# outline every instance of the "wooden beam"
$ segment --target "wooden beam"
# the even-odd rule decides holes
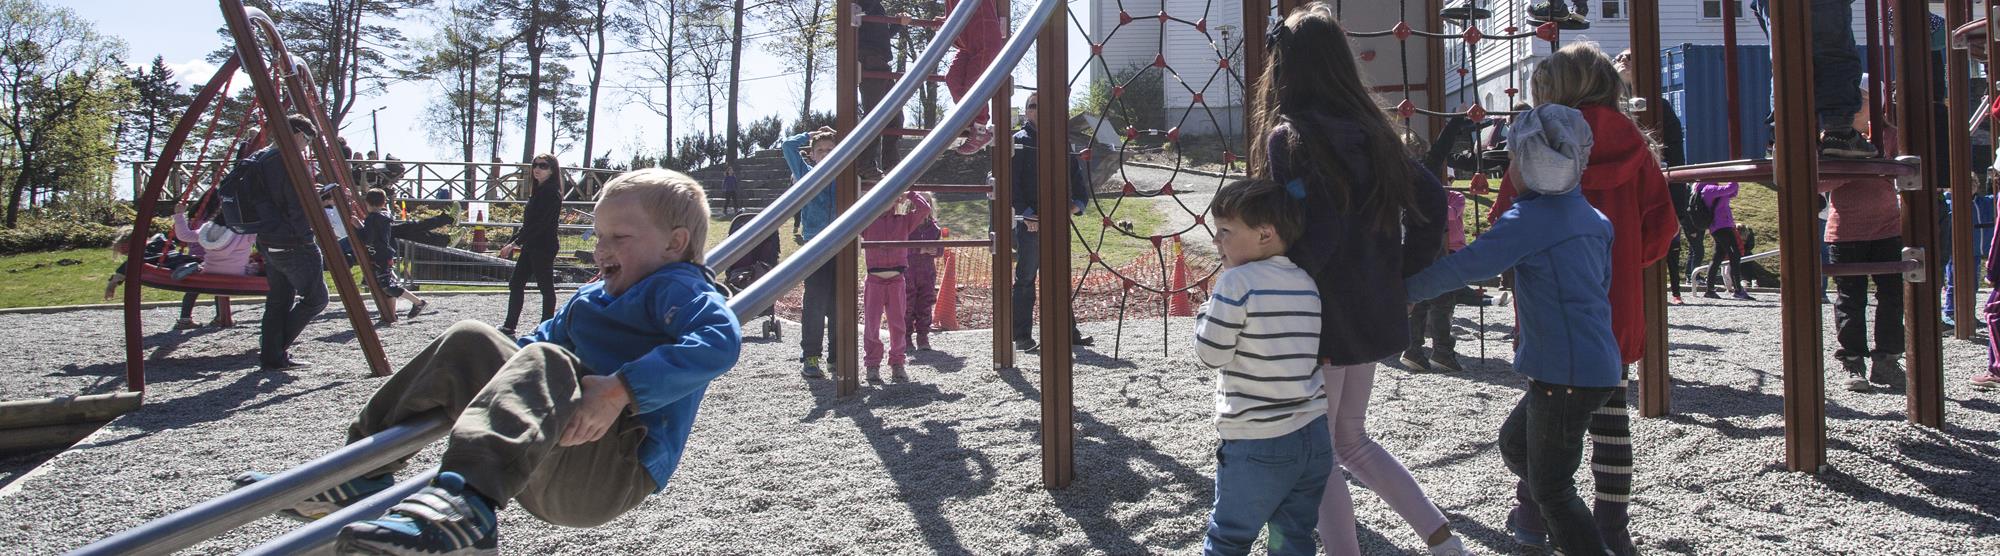
[[[1907,420],[1924,426],[1939,427],[1943,422],[1940,284],[1942,276],[1937,240],[1939,185],[1930,170],[1938,160],[1924,159],[1915,178],[1923,185],[1916,191],[1901,191],[1903,244],[1926,252],[1923,281],[1904,283],[1904,317],[1906,321]],[[1899,23],[1894,26],[1897,59],[1895,81],[1901,153],[1933,157],[1935,122],[1932,100],[1939,91],[1932,91],[1927,0],[1897,0],[1895,13]]]
[[[1645,328],[1644,355],[1639,362],[1639,413],[1646,417],[1659,417],[1670,412],[1669,394],[1670,382],[1668,363],[1669,333],[1665,286],[1668,261],[1662,260],[1643,271],[1642,305]],[[1632,50],[1635,54],[1629,63],[1632,68],[1634,97],[1644,100],[1646,110],[1640,113],[1640,124],[1648,130],[1663,130],[1664,100],[1660,93],[1660,45],[1658,0],[1631,0],[1629,8]]]
[[[858,393],[859,381],[857,306],[859,283],[858,253],[854,242],[850,242],[833,260],[836,284],[830,313],[834,322],[828,336],[832,344],[829,355],[835,360],[834,376],[837,396],[844,397]],[[856,5],[851,2],[836,2],[836,53],[836,127],[844,134],[853,133],[858,121],[858,85],[859,81],[858,28],[850,24]],[[839,172],[835,182],[835,216],[845,213],[854,203],[858,195],[858,182],[855,166],[850,164]]]
[[[1972,207],[1975,194],[1970,161],[1973,148],[1970,142],[1971,130],[1961,123],[1969,121],[1977,99],[1970,94],[1970,59],[1966,49],[1946,49],[1946,60],[1948,116],[1942,125],[1948,125],[1950,157],[1949,184],[1954,205],[1949,231],[1952,239],[1951,260],[1955,262],[1950,276],[1953,284],[1952,301],[1957,317],[1966,318],[1968,324],[1954,327],[1953,336],[1960,340],[1972,340],[1979,314],[1977,298],[1979,282],[1974,248],[1982,249],[1988,246],[1977,246],[1973,227],[1976,213]],[[1970,21],[1971,6],[1967,1],[1946,3],[1947,29],[1956,29]]]
[[[1817,122],[1812,91],[1811,12],[1804,2],[1772,2],[1771,13],[1775,107],[1775,179],[1779,184],[1779,245],[1781,256],[1782,353],[1784,386],[1785,463],[1791,471],[1818,472],[1825,463],[1824,362],[1818,268],[1819,238],[1815,235],[1817,212],[1815,202],[1818,175]]]
[[[1012,103],[1013,83],[1010,77],[1003,81],[999,91],[991,101],[993,117],[997,125],[992,154],[991,174],[994,180],[991,198],[989,231],[993,235],[990,268],[993,363],[995,370],[1016,368],[1012,332],[1014,319],[1030,316],[1013,314],[1012,273],[1014,243],[1012,202],[1014,191],[1011,168],[1013,152],[1012,131]],[[1012,21],[1010,0],[994,0],[996,10]],[[1005,25],[1002,32],[1010,34],[1015,25]],[[941,292],[940,295],[955,295],[955,292]]]
[[[1069,9],[1064,5],[1041,28],[1036,50],[1038,79],[1037,162],[1039,193],[1040,288],[1041,380],[1043,481],[1046,489],[1064,489],[1073,479],[1072,329],[1074,325],[1070,291],[1070,246],[1069,97],[1067,47]]]

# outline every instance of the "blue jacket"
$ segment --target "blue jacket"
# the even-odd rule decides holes
[[[1488,231],[1461,250],[1445,257],[1406,281],[1409,303],[1426,300],[1513,268],[1519,327],[1514,370],[1539,382],[1586,387],[1616,387],[1622,374],[1620,350],[1611,328],[1610,285],[1610,248],[1614,234],[1610,222],[1575,191],[1560,195],[1542,195],[1527,191]]]
[[[834,187],[829,186],[806,203],[798,215],[801,241],[809,241],[828,225],[834,217]],[[801,133],[785,139],[781,145],[780,149],[787,163],[795,183],[814,167],[804,160],[802,152],[811,142],[811,133]]]
[[[604,291],[604,281],[581,286],[553,319],[545,322],[519,343],[549,342],[575,353],[593,374],[619,377],[631,392],[636,416],[648,432],[637,456],[656,483],[656,491],[664,487],[678,465],[707,384],[735,365],[740,354],[741,338],[738,321],[700,266],[690,263],[671,263],[639,281],[621,295],[613,296]]]

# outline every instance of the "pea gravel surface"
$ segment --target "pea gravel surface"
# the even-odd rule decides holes
[[[504,552],[536,554],[1129,554],[1198,552],[1213,491],[1212,373],[1191,362],[1191,318],[1127,322],[1113,358],[1117,323],[1086,323],[1099,345],[1077,352],[1075,481],[1065,490],[1047,490],[1041,481],[1038,359],[1023,357],[1021,370],[994,370],[986,331],[940,333],[911,363],[912,382],[863,386],[860,395],[836,399],[831,382],[797,376],[796,327],[785,326],[786,342],[747,342],[739,366],[711,385],[679,472],[665,489],[635,511],[596,529],[544,525],[517,507],[502,511],[500,541]],[[1784,470],[1778,308],[1771,300],[1694,303],[1672,309],[1673,415],[1633,422],[1638,463],[1632,528],[1644,552],[1656,554],[2000,554],[2000,393],[1973,391],[1965,380],[1985,364],[1981,344],[1945,340],[1947,427],[1935,430],[1906,423],[1901,393],[1851,393],[1827,377],[1828,469],[1817,475]],[[258,307],[239,307],[237,329],[170,332],[172,309],[147,310],[148,391],[145,406],[27,472],[17,460],[0,460],[0,516],[0,553],[53,555],[224,493],[234,472],[283,469],[340,446],[346,423],[383,379],[368,378],[353,334],[337,310],[309,326],[294,354],[319,365],[291,372],[254,372]],[[1420,375],[1387,364],[1378,370],[1368,426],[1376,439],[1406,464],[1470,545],[1485,553],[1521,553],[1501,526],[1513,493],[1493,440],[1523,381],[1506,367],[1510,308],[1478,308],[1460,307],[1457,322],[1465,373]],[[124,366],[116,311],[0,316],[11,334],[0,354],[0,390],[8,400],[122,389]],[[391,362],[405,362],[454,320],[499,320],[504,295],[433,297],[431,313],[381,330]],[[1365,553],[1422,553],[1416,533],[1358,483],[1355,491]],[[236,553],[279,535],[293,522],[269,516],[186,550],[198,554]],[[440,446],[417,455],[419,465],[435,464]]]

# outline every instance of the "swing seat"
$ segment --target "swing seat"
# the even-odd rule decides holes
[[[173,279],[171,269],[149,263],[141,265],[137,278],[146,287],[174,291],[221,296],[260,296],[268,293],[268,285],[264,276],[254,276],[196,273],[180,280]]]
[[[1721,182],[1733,181],[1742,182],[1772,183],[1775,170],[1774,162],[1768,159],[1722,161],[1673,167],[1666,170],[1667,181],[1676,183]],[[1905,156],[1894,159],[1821,159],[1818,165],[1820,179],[1904,178],[1915,177],[1919,169],[1916,157]]]

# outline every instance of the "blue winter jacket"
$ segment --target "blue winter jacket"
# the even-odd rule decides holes
[[[809,241],[828,225],[834,217],[834,187],[828,186],[806,203],[798,213],[801,241]],[[804,160],[802,151],[810,145],[811,133],[800,133],[784,140],[780,149],[787,163],[795,184],[814,167]]]
[[[1611,328],[1610,285],[1610,248],[1614,231],[1609,221],[1575,191],[1549,196],[1526,191],[1493,226],[1464,249],[1447,256],[1406,281],[1409,303],[1426,300],[1513,268],[1519,325],[1515,370],[1539,382],[1585,387],[1613,387],[1619,383],[1622,365],[1620,351]]]
[[[593,374],[619,377],[631,392],[635,415],[648,431],[637,456],[654,480],[657,492],[675,472],[708,383],[735,365],[742,344],[738,321],[699,265],[673,262],[639,281],[621,295],[611,296],[600,281],[580,287],[559,312],[518,343],[549,342],[575,353]]]

